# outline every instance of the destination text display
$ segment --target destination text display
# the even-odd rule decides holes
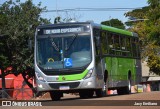
[[[83,28],[79,27],[75,27],[77,28],[68,28],[54,29],[48,29],[44,30],[44,34],[53,34],[64,33],[77,32],[82,32],[83,30]]]
[[[88,26],[73,26],[67,27],[68,26],[64,27],[58,27],[48,28],[44,28],[38,29],[38,35],[46,35],[57,34],[72,33],[77,33],[86,32],[90,32],[90,27]]]

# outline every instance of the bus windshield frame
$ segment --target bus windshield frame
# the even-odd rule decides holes
[[[56,33],[60,31],[60,29],[56,29],[54,32],[53,28],[45,29],[47,28],[40,30],[39,28],[38,32],[39,32],[37,36],[36,37],[36,62],[39,67],[44,70],[58,70],[75,69],[79,69],[87,66],[91,63],[92,59],[92,55],[91,36],[90,27],[88,26],[86,27],[85,25],[85,31],[83,28],[83,31],[79,30],[77,30],[84,26],[77,27],[79,26],[73,27],[71,25],[67,31],[67,27],[58,27],[63,29],[64,30],[63,33]],[[41,34],[39,33],[43,33],[39,31],[43,31],[44,33],[45,34]],[[78,32],[73,32],[73,31],[77,31]],[[65,30],[66,32],[65,34],[64,32]],[[46,32],[47,29],[47,34]]]

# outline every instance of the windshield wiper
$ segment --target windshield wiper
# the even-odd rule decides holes
[[[74,37],[73,35],[72,40],[68,47],[66,45],[65,50],[68,51],[75,40],[77,38],[78,34],[74,34]]]
[[[54,47],[56,51],[60,51],[60,50],[57,46],[53,39],[54,38],[49,37],[51,41],[52,46]]]

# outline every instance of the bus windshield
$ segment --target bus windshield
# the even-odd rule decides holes
[[[87,65],[91,62],[91,36],[88,34],[66,34],[64,35],[59,35],[53,36],[55,35],[38,36],[37,39],[37,59],[36,59],[38,66],[44,69],[45,70],[52,70],[61,69],[78,68],[83,67]]]

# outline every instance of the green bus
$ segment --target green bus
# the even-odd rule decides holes
[[[38,92],[50,92],[52,100],[60,100],[61,97],[63,97],[63,93],[78,93],[81,98],[93,97],[94,93],[95,93],[97,97],[107,96],[107,91],[112,89],[116,89],[118,94],[127,94],[131,93],[131,86],[140,83],[141,79],[141,65],[139,44],[138,35],[135,33],[124,30],[119,29],[91,22],[72,22],[70,23],[63,23],[57,24],[41,25],[37,27],[35,35],[35,53],[34,51],[35,59],[35,72],[36,88]]]

